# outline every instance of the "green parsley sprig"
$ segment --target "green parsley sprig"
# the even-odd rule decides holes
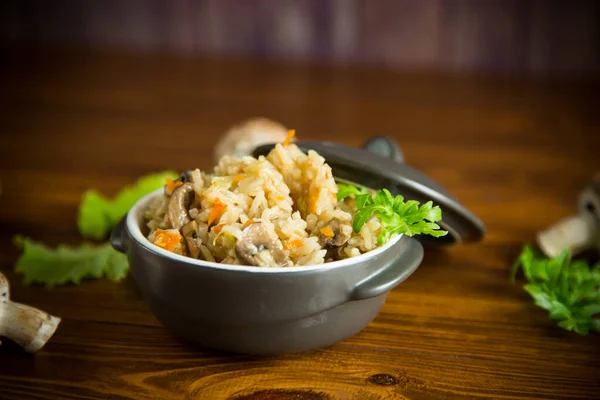
[[[595,318],[595,314],[600,314],[600,262],[591,268],[584,260],[571,260],[571,255],[568,250],[564,250],[558,255],[552,258],[545,257],[534,250],[531,246],[526,245],[514,264],[511,278],[513,281],[519,269],[523,271],[524,278],[529,282],[524,288],[534,300],[535,304],[549,312],[549,318],[559,321],[559,326],[569,331],[574,331],[581,334],[586,334],[590,331],[600,331],[600,319]]]
[[[359,232],[366,222],[374,215],[380,220],[382,228],[377,240],[379,245],[385,244],[394,234],[403,234],[409,236],[424,234],[438,237],[445,236],[448,232],[440,229],[440,226],[436,223],[442,219],[442,213],[440,207],[435,205],[430,201],[422,205],[417,201],[413,200],[405,201],[402,195],[393,196],[387,189],[377,190],[374,195],[370,193],[365,189],[351,185],[339,183],[338,188],[338,202],[352,195],[356,200],[357,212],[353,221],[353,228],[355,232]]]
[[[360,188],[356,186],[349,184],[339,183],[337,184],[338,190],[337,197],[337,201],[341,201],[350,196],[354,197],[360,195],[369,193],[366,188]]]

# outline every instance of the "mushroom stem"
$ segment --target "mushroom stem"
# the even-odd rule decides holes
[[[0,337],[5,337],[12,340],[24,348],[28,352],[33,353],[41,349],[55,332],[61,320],[61,319],[36,308],[15,302],[9,301],[9,286],[6,277],[0,272]]]
[[[578,203],[579,213],[559,221],[553,225],[537,234],[537,241],[541,249],[547,256],[552,257],[556,256],[564,249],[570,249],[572,256],[588,250],[597,249],[600,251],[600,172],[595,178],[585,187],[580,194]]]
[[[549,257],[555,257],[564,249],[569,249],[573,255],[577,254],[593,246],[598,235],[595,224],[592,217],[580,214],[569,217],[559,221],[544,231],[538,232],[537,237],[537,241],[542,251]]]

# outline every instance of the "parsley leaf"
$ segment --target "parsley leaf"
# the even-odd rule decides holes
[[[81,235],[85,238],[99,240],[105,239],[118,222],[140,198],[164,185],[167,178],[175,179],[178,175],[175,172],[167,171],[146,176],[139,179],[136,183],[121,190],[113,200],[108,199],[94,190],[89,190],[84,193],[78,212],[77,224]]]
[[[414,200],[405,201],[402,195],[393,196],[387,189],[378,190],[374,196],[364,190],[356,188],[352,189],[346,187],[352,185],[338,184],[338,200],[341,192],[344,198],[348,196],[354,196],[356,200],[357,211],[353,221],[353,228],[355,232],[359,232],[367,221],[375,215],[380,221],[382,228],[377,240],[380,245],[385,244],[394,234],[404,234],[408,236],[413,236],[419,234],[426,234],[436,237],[445,236],[448,232],[440,229],[440,226],[436,223],[442,219],[441,209],[430,201],[422,205]]]
[[[129,269],[126,255],[120,253],[113,249],[109,243],[98,246],[84,244],[76,248],[61,245],[55,249],[51,249],[44,245],[20,236],[16,236],[13,240],[16,246],[23,250],[15,265],[15,271],[24,274],[24,284],[39,283],[44,284],[48,287],[70,283],[79,284],[82,279],[91,278],[99,279],[106,278],[119,281],[126,277]]]
[[[514,264],[511,276],[513,282],[517,271],[521,269],[525,278],[529,283],[523,287],[534,300],[535,304],[548,311],[550,319],[559,320],[558,325],[564,329],[586,335],[589,331],[600,331],[600,319],[595,319],[595,315],[600,313],[600,262],[592,267],[582,260],[571,261],[571,253],[567,250],[563,250],[558,256],[551,258],[545,257],[536,252],[531,246],[526,245]]]
[[[356,196],[362,194],[368,193],[367,189],[363,188],[359,188],[356,186],[350,184],[338,183],[337,186],[338,187],[337,200],[339,202],[350,196]]]

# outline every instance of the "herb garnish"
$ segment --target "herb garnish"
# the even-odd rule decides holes
[[[571,260],[571,255],[568,250],[564,250],[558,255],[552,258],[545,257],[536,252],[531,246],[526,245],[513,266],[512,281],[520,267],[528,283],[524,287],[534,300],[535,304],[547,310],[551,319],[558,320],[558,325],[564,329],[586,335],[589,331],[600,331],[600,319],[593,318],[595,314],[600,314],[600,262],[592,267],[582,260]]]
[[[106,278],[117,281],[123,280],[128,273],[129,267],[126,255],[120,253],[112,248],[107,242],[97,245],[86,243],[76,247],[61,245],[53,249],[27,238],[17,235],[14,239],[14,243],[22,252],[15,265],[15,271],[24,274],[24,284],[39,283],[50,287],[70,283],[78,284],[84,279],[91,278],[95,279]],[[178,176],[173,172],[168,171],[149,175],[141,178],[136,182],[120,191],[114,199],[108,199],[94,190],[90,190],[85,193],[80,204],[77,222],[80,233],[86,239],[105,239],[117,223],[140,198],[164,185],[167,178]]]
[[[114,250],[109,243],[97,246],[86,243],[77,247],[70,247],[62,244],[54,250],[42,244],[17,235],[14,239],[15,245],[24,251],[15,264],[15,271],[24,274],[24,284],[40,283],[50,287],[70,283],[79,284],[83,279],[90,278],[98,279],[105,278],[117,281],[121,280],[127,275],[129,268],[126,255],[120,253]]]
[[[133,184],[122,189],[113,199],[109,199],[94,190],[89,190],[85,192],[82,198],[78,213],[77,224],[81,235],[87,239],[101,240],[106,238],[119,221],[139,199],[164,185],[167,178],[177,178],[176,172],[167,171],[144,176],[139,179]]]
[[[436,223],[442,219],[442,213],[440,207],[435,205],[430,201],[422,205],[418,201],[412,200],[404,201],[404,197],[400,195],[393,196],[387,189],[377,190],[374,195],[370,193],[365,189],[351,185],[339,183],[338,188],[338,202],[349,196],[353,196],[356,200],[357,212],[353,221],[353,228],[355,232],[359,232],[365,223],[375,215],[380,221],[382,228],[377,240],[379,245],[385,244],[394,234],[403,234],[409,236],[424,234],[438,237],[445,236],[448,232],[440,229],[440,226]]]

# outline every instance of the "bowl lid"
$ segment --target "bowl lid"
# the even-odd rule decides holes
[[[419,235],[415,237],[425,244],[446,245],[480,240],[485,235],[485,227],[481,220],[460,203],[458,199],[444,187],[425,174],[403,162],[403,155],[398,145],[390,138],[378,136],[373,138],[366,142],[362,149],[348,146],[339,143],[315,141],[303,141],[293,142],[303,151],[314,150],[326,159],[336,179],[351,182],[374,189],[381,189],[386,188],[394,195],[401,194],[406,200],[416,200],[423,203],[431,200],[442,209],[443,220],[438,222],[441,227],[449,232],[448,235],[437,238],[427,235]],[[273,148],[273,144],[259,146],[254,151],[253,156],[266,155]]]

